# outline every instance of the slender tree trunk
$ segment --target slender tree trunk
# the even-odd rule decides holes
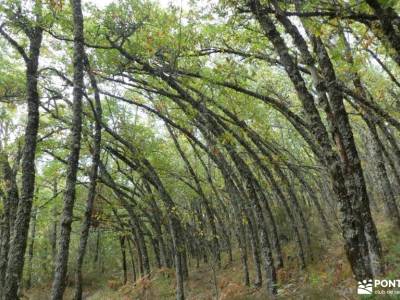
[[[129,254],[130,254],[131,264],[132,266],[133,282],[136,282],[137,278],[137,276],[135,264],[134,255],[131,243],[129,238],[127,239]]]
[[[144,275],[149,275],[150,273],[150,266],[149,257],[148,253],[147,246],[144,235],[143,231],[137,219],[137,217],[135,217],[134,224],[136,228],[136,231],[138,239],[140,250],[142,256],[142,260],[144,269]]]
[[[301,175],[298,178],[304,189],[305,189],[316,209],[320,218],[326,238],[329,239],[331,238],[331,228],[328,222],[324,212],[317,196],[310,186],[304,179]]]
[[[224,146],[232,159],[238,170],[244,180],[246,189],[253,208],[256,214],[256,220],[258,232],[260,235],[260,242],[266,274],[266,282],[267,294],[271,295],[271,296],[276,294],[276,272],[272,254],[270,241],[265,218],[263,214],[262,205],[264,205],[272,228],[273,239],[278,245],[279,243],[278,234],[276,224],[271,210],[264,194],[259,184],[251,170],[229,142],[224,145]],[[213,140],[208,131],[212,132],[215,136],[220,137],[224,132],[220,125],[212,118],[205,114],[200,114],[199,116],[197,125],[202,131],[205,136],[213,143]],[[194,105],[201,112],[209,111],[202,104],[199,108]],[[173,87],[178,91],[180,91],[180,87]],[[192,102],[194,100],[187,99]]]
[[[92,113],[96,114],[95,123],[95,130],[93,140],[93,144],[92,164],[90,172],[90,181],[84,218],[81,230],[80,243],[79,245],[77,262],[75,276],[75,289],[74,300],[82,300],[82,267],[86,250],[87,242],[88,240],[94,203],[96,195],[96,189],[100,157],[101,147],[101,130],[102,110],[100,100],[100,96],[96,80],[91,70],[88,59],[85,55],[85,61],[91,84],[95,94],[95,107]]]
[[[212,235],[212,239],[213,243],[211,253],[215,256],[219,266],[220,267],[221,262],[219,241],[215,222],[213,210],[205,194],[204,193],[199,180],[191,164],[187,158],[178,141],[173,131],[170,126],[166,124],[168,130],[181,157],[184,161],[188,170],[192,177],[195,182],[198,194],[199,194],[203,204],[205,208],[206,214],[210,224]]]
[[[263,141],[256,132],[252,131],[244,122],[240,120],[233,114],[224,108],[220,107],[228,116],[236,122],[238,126],[245,130],[249,137],[262,153],[264,155],[270,160],[273,165],[275,170],[288,190],[292,206],[299,216],[301,225],[305,234],[308,250],[312,258],[311,249],[311,239],[308,227],[294,191],[292,189],[290,184],[285,175],[275,163],[267,149],[265,149]],[[305,266],[305,256],[301,239],[300,233],[297,227],[297,223],[291,210],[286,201],[281,189],[276,182],[273,175],[268,168],[246,141],[239,136],[235,131],[224,125],[220,122],[222,126],[232,134],[237,140],[248,152],[251,157],[253,157],[262,170],[263,174],[267,181],[269,181],[274,191],[284,206],[285,210],[289,217],[291,226],[294,231],[299,250],[298,254],[301,266],[303,269]],[[283,260],[280,247],[279,240],[275,234],[276,230],[274,224],[272,214],[268,213],[273,227],[273,233],[274,245],[277,252],[277,260],[278,258],[277,267],[279,268],[283,266]],[[262,202],[265,203],[267,212],[270,212],[265,200]]]
[[[298,215],[300,226],[304,234],[306,243],[306,251],[308,252],[308,256],[313,260],[312,248],[311,243],[311,237],[307,222],[304,215],[302,208],[301,208],[293,186],[289,181],[286,175],[282,171],[279,167],[274,164],[274,169],[278,175],[280,180],[282,181],[284,185],[287,189],[291,206],[294,211]],[[295,227],[295,232],[297,239],[301,240],[300,234],[296,232],[299,231]],[[298,240],[299,248],[303,244]],[[303,269],[306,265],[305,262],[301,266]],[[294,215],[293,218],[295,220]]]
[[[119,200],[121,204],[127,211],[131,220],[131,224],[135,239],[137,243],[139,251],[142,264],[144,269],[142,275],[150,275],[150,266],[148,253],[143,230],[141,224],[135,211],[132,205],[126,199],[130,199],[130,196],[120,190],[115,182],[104,166],[100,160],[99,166],[103,176],[102,176],[106,184],[108,184],[114,191],[116,196]]]
[[[185,248],[182,252],[181,257],[182,255],[182,261],[183,275],[185,280],[188,280],[189,278],[189,274],[188,257],[186,249]]]
[[[176,300],[185,300],[184,291],[184,278],[185,278],[182,258],[183,248],[182,242],[179,236],[181,234],[180,229],[179,221],[175,219],[177,217],[172,216],[169,221],[171,229],[170,230],[172,238],[173,244],[173,253],[175,266],[176,280]]]
[[[157,268],[161,268],[162,266],[160,254],[160,249],[159,242],[156,238],[150,237],[153,248],[154,254],[156,260],[156,264]]]
[[[400,228],[400,214],[388,175],[384,161],[382,150],[383,147],[380,140],[375,126],[370,120],[367,119],[365,120],[370,131],[371,139],[373,146],[373,151],[374,163],[376,166],[377,176],[381,185],[384,198],[384,211],[386,215],[393,222],[397,228]]]
[[[50,235],[51,252],[52,256],[53,269],[54,269],[56,260],[57,250],[57,227],[58,229],[57,215],[58,215],[56,207],[53,207],[52,211],[52,215],[54,219],[51,224]],[[55,199],[58,193],[57,182],[57,180],[54,180],[53,187],[53,199]]]
[[[259,242],[257,234],[253,226],[253,222],[248,222],[248,228],[250,239],[250,243],[253,255],[254,266],[255,270],[255,278],[254,285],[259,288],[262,284],[262,283],[261,260],[259,250]]]
[[[51,295],[51,300],[61,300],[64,293],[68,266],[70,238],[74,205],[76,193],[75,189],[78,167],[81,142],[82,120],[82,100],[84,89],[84,84],[83,80],[84,74],[84,45],[83,22],[83,18],[80,0],[71,0],[72,11],[73,15],[74,33],[74,48],[73,63],[74,67],[73,92],[73,111],[70,146],[70,154],[68,160],[66,184],[64,196],[64,206],[61,219],[61,228],[58,253],[56,261],[55,271]]]
[[[144,272],[143,261],[143,257],[141,252],[141,248],[140,248],[138,239],[136,231],[133,231],[133,237],[135,242],[138,255],[139,272],[141,277],[142,277],[146,274]]]
[[[94,265],[96,265],[99,260],[100,247],[101,243],[101,234],[99,228],[97,231],[96,240],[96,244],[95,253],[93,261]]]
[[[254,176],[251,171],[240,157],[235,152],[231,147],[228,151],[234,162],[237,165],[238,169],[242,174],[245,181],[245,185],[250,197],[251,201],[252,207],[255,213],[257,227],[257,231],[259,235],[260,243],[260,247],[263,259],[263,263],[265,270],[266,293],[273,298],[277,291],[276,288],[276,272],[273,258],[272,254],[270,241],[265,219],[257,190],[260,187],[255,188],[256,181]]]
[[[381,142],[382,148],[382,152],[387,161],[387,162],[391,168],[395,183],[395,184],[393,185],[398,187],[396,191],[397,191],[398,194],[400,191],[400,171],[396,168],[395,163],[392,157],[383,144]]]
[[[228,170],[225,169],[225,164],[223,163],[223,159],[220,160],[222,161],[216,160],[221,169],[220,169],[224,178],[225,187],[228,193],[231,198],[233,209],[233,214],[235,218],[235,231],[240,255],[240,259],[242,264],[243,272],[243,282],[245,286],[250,286],[250,282],[248,262],[247,240],[246,235],[245,227],[243,221],[242,213],[239,207],[242,199],[241,195],[233,180],[230,176]]]
[[[144,181],[144,185],[148,193],[150,194],[151,200],[150,204],[152,208],[153,212],[153,217],[154,221],[152,223],[155,232],[156,238],[158,242],[159,248],[159,253],[161,266],[171,267],[168,260],[167,253],[162,227],[162,222],[161,220],[163,216],[163,213],[158,206],[154,198],[152,190],[150,184],[146,181]]]
[[[18,188],[16,180],[16,175],[13,171],[8,161],[8,157],[4,152],[0,150],[0,172],[2,175],[2,179],[5,189],[3,196],[4,201],[3,204],[3,214],[1,218],[0,262],[0,299],[1,299],[4,288],[7,264],[9,252],[10,240],[15,219],[16,215],[16,211],[18,206]]]
[[[238,244],[238,246],[240,254],[240,258],[243,270],[243,284],[247,286],[250,286],[250,279],[249,275],[248,258],[246,244],[246,237],[244,228],[241,217],[237,221],[237,228],[236,232]]]
[[[42,29],[36,26],[32,31],[32,35],[30,36],[29,55],[26,59],[26,85],[28,112],[27,123],[25,130],[25,141],[21,169],[22,173],[21,186],[21,196],[12,233],[6,274],[4,300],[13,300],[18,299],[18,288],[21,280],[24,264],[24,258],[27,242],[34,190],[35,182],[35,160],[38,130],[39,126],[39,108],[38,79],[38,69],[40,50],[42,39]]]
[[[397,171],[400,167],[400,147],[398,144],[394,135],[389,129],[385,123],[385,122],[378,118],[377,118],[373,121],[376,121],[381,131],[389,143],[392,149],[393,154],[397,163]]]
[[[261,249],[263,256],[263,263],[265,270],[265,274],[266,274],[265,278],[266,284],[267,294],[273,298],[277,291],[276,283],[277,283],[276,273],[270,244],[267,229],[262,225],[265,221],[263,216],[261,206],[255,200],[253,204],[256,214],[258,229],[260,236],[260,241]]]
[[[125,240],[125,236],[120,236],[119,239],[121,251],[122,264],[123,272],[123,280],[124,286],[127,282],[127,266],[126,255]]]
[[[173,250],[176,272],[176,296],[177,300],[184,300],[184,289],[182,268],[181,259],[182,246],[183,246],[180,234],[182,230],[179,219],[175,211],[176,209],[175,204],[169,194],[166,190],[157,172],[148,160],[143,158],[134,162],[139,164],[142,170],[144,178],[150,182],[157,190],[166,207],[169,229],[173,245]],[[112,136],[127,148],[135,157],[139,157],[140,155],[135,147],[128,141],[124,139],[115,132],[109,128],[106,124],[102,123],[102,127]],[[132,166],[131,161],[124,159],[125,162]],[[134,168],[138,167],[134,164],[132,164]]]
[[[222,200],[220,194],[217,190],[213,181],[211,171],[209,167],[210,163],[208,165],[206,164],[193,143],[191,140],[188,140],[192,147],[196,155],[203,167],[206,173],[208,183],[209,183],[212,189],[218,203],[221,207],[222,212],[223,212],[226,219],[230,219],[227,206],[225,204]],[[216,216],[219,223],[222,229],[222,232],[225,238],[228,248],[229,263],[233,261],[232,249],[231,234],[230,230],[228,230],[229,226],[229,225],[224,224],[221,217],[217,214]]]
[[[36,223],[37,213],[35,209],[32,210],[31,223],[31,227],[30,242],[28,248],[28,264],[27,273],[26,288],[29,289],[31,288],[32,282],[33,259],[34,253],[34,243],[36,235]]]

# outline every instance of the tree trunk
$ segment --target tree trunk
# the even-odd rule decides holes
[[[27,103],[28,109],[27,124],[25,130],[24,145],[21,169],[22,173],[21,186],[21,197],[18,206],[17,214],[12,233],[6,274],[4,300],[13,300],[18,299],[18,288],[22,275],[24,264],[24,258],[27,242],[35,183],[35,160],[39,122],[39,108],[38,79],[38,69],[40,50],[42,39],[42,29],[36,26],[32,31],[32,35],[30,36],[29,55],[26,61],[26,81]]]
[[[129,237],[127,240],[129,253],[130,255],[131,263],[132,267],[133,281],[135,283],[137,279],[137,276],[135,264],[134,255],[131,243]]]
[[[256,188],[256,181],[254,176],[250,170],[241,158],[235,152],[232,148],[228,147],[229,149],[229,153],[232,158],[238,169],[242,174],[245,181],[245,185],[250,197],[251,201],[252,207],[255,213],[257,227],[257,231],[259,235],[261,252],[263,256],[263,263],[265,270],[265,276],[266,288],[267,294],[273,298],[277,291],[276,288],[276,272],[272,254],[270,241],[265,219],[264,217],[260,199],[257,191],[259,187]]]
[[[246,286],[250,286],[250,281],[248,264],[248,260],[246,237],[244,227],[242,222],[242,218],[238,218],[237,223],[237,228],[236,233],[240,255],[240,258],[243,270],[243,284]]]
[[[184,162],[196,185],[196,190],[200,196],[200,197],[205,208],[206,214],[210,224],[212,235],[212,239],[213,243],[212,248],[212,255],[215,256],[219,266],[220,267],[221,262],[219,241],[215,222],[214,217],[213,209],[202,189],[200,182],[193,168],[179,144],[179,143],[173,131],[167,123],[166,126],[174,142],[175,146]]]
[[[75,276],[75,289],[74,300],[82,300],[82,267],[86,250],[87,242],[88,240],[94,203],[96,195],[96,189],[101,148],[101,129],[102,111],[99,92],[96,80],[91,70],[87,56],[85,56],[86,67],[88,72],[92,88],[94,89],[95,97],[95,107],[92,112],[96,114],[95,123],[95,130],[93,138],[93,143],[92,164],[90,172],[90,181],[85,212],[81,230],[80,243],[79,245],[77,262]]]
[[[96,244],[95,253],[93,261],[94,266],[96,266],[99,260],[100,247],[101,243],[101,236],[99,228],[97,231],[96,240]]]
[[[138,255],[139,272],[141,277],[142,277],[146,274],[144,272],[143,261],[143,257],[141,251],[141,249],[139,245],[139,242],[136,231],[134,229],[132,233],[135,242]]]
[[[17,210],[19,197],[18,192],[18,188],[16,180],[16,175],[13,171],[9,163],[6,153],[0,150],[0,171],[2,175],[1,181],[4,185],[5,189],[3,196],[3,214],[1,218],[0,263],[0,299],[1,299],[4,288],[7,264],[9,252],[10,240],[15,219]]]
[[[35,209],[32,210],[31,223],[31,227],[30,242],[28,248],[28,266],[27,273],[26,288],[30,290],[32,283],[32,273],[33,263],[34,247],[34,243],[36,235],[36,215],[37,213]]]
[[[255,279],[254,283],[255,287],[259,287],[263,284],[262,283],[261,260],[259,250],[259,241],[258,237],[256,233],[257,232],[254,228],[253,222],[249,222],[249,218],[248,221],[248,228],[250,240],[251,250],[252,248],[254,266],[255,270]]]
[[[70,238],[75,197],[75,191],[81,143],[82,119],[82,100],[84,89],[84,84],[83,80],[84,74],[84,45],[83,22],[83,18],[80,0],[71,0],[72,11],[73,15],[74,33],[74,48],[73,63],[74,67],[73,90],[73,104],[72,108],[73,112],[71,134],[70,139],[70,152],[68,160],[66,184],[64,195],[64,205],[61,220],[61,228],[58,253],[56,261],[55,271],[51,295],[51,300],[61,300],[64,293],[68,266]]]
[[[53,207],[52,212],[52,218],[54,218],[52,221],[51,225],[50,234],[50,241],[52,258],[53,268],[54,270],[56,260],[57,250],[57,231],[58,226],[57,217],[58,215],[56,207]],[[54,180],[53,187],[53,199],[57,198],[58,193],[57,180]]]
[[[371,270],[376,276],[381,272],[382,266],[381,262],[382,258],[381,248],[376,229],[371,213],[369,205],[369,201],[363,171],[350,124],[343,102],[343,96],[337,83],[336,76],[331,61],[321,40],[317,37],[316,42],[316,49],[320,66],[325,79],[329,96],[329,102],[332,109],[333,116],[333,120],[337,127],[339,143],[336,139],[337,148],[343,147],[344,152],[340,150],[342,162],[344,166],[344,173],[351,199],[354,213],[361,216],[360,220],[363,226],[367,244],[367,249],[365,257],[365,263],[371,265]],[[363,249],[364,245],[362,241],[359,248]]]
[[[162,266],[160,252],[160,247],[158,239],[154,238],[151,235],[150,237],[153,248],[154,254],[156,261],[156,265],[159,270]]]
[[[125,285],[127,282],[127,266],[126,255],[125,240],[125,236],[120,236],[119,239],[121,251],[122,264],[123,272],[123,284]]]
[[[341,163],[338,157],[334,152],[331,145],[326,129],[316,108],[314,98],[309,92],[297,66],[294,62],[284,41],[277,30],[273,22],[268,15],[262,12],[263,8],[261,4],[258,0],[252,0],[249,6],[256,18],[259,22],[266,36],[269,38],[280,57],[280,60],[284,66],[286,71],[296,90],[297,94],[303,105],[303,108],[308,118],[310,129],[323,152],[333,185],[335,193],[339,201],[339,205],[342,217],[342,230],[345,241],[346,254],[350,263],[352,270],[355,275],[357,280],[363,280],[366,278],[372,278],[372,271],[370,265],[366,263],[366,258],[364,250],[359,246],[367,245],[361,218],[360,214],[353,213],[351,204],[341,168]]]
[[[384,211],[387,217],[394,223],[397,228],[400,228],[400,214],[388,175],[384,161],[382,149],[383,147],[379,138],[375,125],[369,120],[365,118],[365,120],[370,131],[371,139],[373,146],[373,152],[374,162],[381,187],[382,187],[384,207],[385,207]]]
[[[395,62],[400,66],[400,34],[396,33],[394,26],[395,21],[399,19],[399,17],[393,8],[389,4],[387,7],[383,7],[380,3],[384,3],[377,0],[366,0],[366,3],[374,10],[375,14],[378,18],[381,26],[382,31],[394,51],[387,51],[392,54],[392,56]],[[377,38],[380,38],[379,34]],[[373,27],[374,25],[370,26]]]

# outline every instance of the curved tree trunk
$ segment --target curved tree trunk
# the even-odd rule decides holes
[[[325,127],[315,106],[314,98],[309,92],[297,66],[294,62],[284,41],[277,30],[273,22],[268,15],[262,12],[263,8],[261,4],[258,0],[252,0],[249,5],[253,13],[260,24],[265,34],[273,44],[276,51],[279,55],[283,65],[296,90],[297,94],[303,105],[303,108],[308,118],[311,132],[313,133],[315,139],[323,150],[326,163],[329,170],[335,193],[339,201],[342,218],[342,228],[345,241],[346,254],[357,280],[362,280],[366,278],[372,278],[372,272],[370,264],[366,261],[370,259],[365,254],[364,248],[367,248],[367,242],[364,233],[363,223],[360,213],[354,213],[352,207],[341,168],[341,163],[338,157],[333,150]]]
[[[179,153],[181,157],[184,161],[196,185],[196,189],[200,197],[205,208],[206,214],[211,228],[213,245],[212,248],[212,255],[216,257],[219,267],[221,263],[220,249],[217,230],[216,227],[213,210],[205,194],[204,193],[199,180],[193,168],[182,149],[180,146],[178,141],[173,131],[167,123],[166,126],[174,142],[175,146]]]

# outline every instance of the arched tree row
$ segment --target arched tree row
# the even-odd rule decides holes
[[[127,0],[100,8],[80,1],[7,1],[2,2],[0,11],[1,59],[5,71],[0,71],[0,197],[1,201],[0,254],[0,299],[9,300],[19,299],[25,291],[46,281],[52,281],[50,299],[64,299],[67,286],[72,285],[74,299],[84,299],[86,271],[90,263],[95,273],[119,265],[123,283],[153,277],[157,270],[174,269],[176,300],[186,299],[191,273],[206,265],[217,281],[217,272],[239,260],[243,285],[261,287],[265,295],[274,298],[284,281],[279,275],[285,269],[294,268],[301,274],[320,259],[316,249],[340,235],[352,274],[357,281],[382,277],[387,271],[376,219],[383,215],[393,229],[400,228],[399,194],[400,190],[399,99],[400,36],[398,6],[375,1],[218,1],[204,6],[199,2],[186,8],[164,7],[152,2]],[[215,283],[215,297],[219,293]]]

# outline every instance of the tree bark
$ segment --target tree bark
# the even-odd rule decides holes
[[[34,208],[32,211],[31,222],[31,228],[30,241],[28,249],[28,267],[27,272],[26,289],[30,289],[32,284],[32,275],[33,263],[34,249],[34,245],[36,234],[36,224],[37,212]]]
[[[9,163],[7,154],[4,151],[0,150],[0,172],[2,176],[1,180],[5,188],[3,195],[3,213],[1,218],[0,263],[0,299],[1,299],[4,288],[7,265],[10,243],[10,239],[15,220],[19,197],[18,192],[18,188],[16,180],[16,175],[13,171]]]
[[[175,203],[173,201],[163,184],[155,169],[147,159],[144,158],[134,161],[139,164],[143,173],[144,178],[150,182],[155,187],[166,207],[169,229],[173,245],[173,253],[175,265],[176,277],[177,282],[176,289],[176,300],[184,300],[184,282],[182,264],[181,258],[183,242],[180,235],[181,233],[181,227],[179,219],[176,213]],[[106,124],[102,123],[102,127],[112,136],[121,143],[127,147],[127,148],[134,156],[139,157],[137,149],[129,142],[110,129]],[[136,170],[137,166],[131,164]],[[123,160],[129,164],[129,160]]]
[[[136,270],[135,263],[134,255],[130,240],[131,239],[127,238],[128,248],[130,256],[132,268],[133,280],[133,282],[136,282],[137,278],[137,274]]]
[[[382,187],[384,207],[384,211],[386,215],[393,223],[397,228],[400,228],[400,214],[388,175],[384,160],[383,152],[382,151],[383,145],[382,145],[377,132],[376,127],[370,120],[366,119],[365,120],[370,131],[371,139],[373,146],[373,152],[374,162],[381,187]]]
[[[303,108],[308,118],[310,129],[319,145],[323,149],[325,160],[329,170],[335,193],[339,201],[339,205],[342,217],[342,231],[345,241],[346,254],[350,263],[352,270],[355,275],[357,280],[362,280],[366,278],[372,278],[372,271],[369,264],[366,263],[366,257],[360,245],[367,245],[364,233],[363,223],[358,214],[352,211],[352,207],[341,168],[341,162],[333,150],[325,127],[315,106],[313,97],[308,90],[298,68],[294,62],[284,41],[277,30],[273,22],[267,14],[263,13],[262,4],[257,0],[252,0],[249,5],[251,10],[260,24],[265,34],[273,44],[276,51],[279,55],[281,61],[284,66],[286,71],[296,90],[297,94],[303,105]]]
[[[254,283],[255,287],[261,287],[262,285],[262,277],[261,264],[261,260],[259,250],[259,239],[256,233],[256,231],[254,227],[253,222],[249,222],[250,219],[248,219],[248,230],[250,239],[250,243],[253,255],[253,260],[255,271],[255,278]]]
[[[21,280],[24,264],[24,258],[27,242],[35,184],[35,160],[38,130],[39,126],[39,108],[38,79],[38,70],[40,50],[42,39],[42,29],[38,27],[34,27],[29,38],[29,55],[25,58],[26,68],[26,85],[28,112],[27,123],[25,130],[23,155],[21,169],[22,173],[21,186],[21,196],[17,211],[15,223],[13,227],[6,273],[4,300],[13,300],[18,299],[18,288]]]
[[[127,282],[127,264],[126,255],[125,240],[125,236],[120,236],[119,239],[121,251],[121,255],[123,274],[123,284],[125,285]]]
[[[186,165],[188,170],[196,184],[196,189],[200,197],[205,208],[206,214],[210,224],[213,244],[212,249],[212,255],[216,257],[219,267],[221,263],[220,249],[217,230],[215,222],[214,217],[213,209],[202,189],[200,182],[193,168],[182,149],[180,146],[178,141],[173,131],[167,123],[166,126],[174,142],[175,146]]]
[[[100,160],[99,165],[101,172],[106,184],[112,188],[121,204],[127,211],[129,216],[132,223],[132,228],[134,231],[135,237],[137,240],[138,247],[139,247],[144,270],[143,271],[142,275],[146,276],[150,274],[150,266],[148,252],[147,247],[144,236],[144,233],[138,217],[134,209],[130,203],[126,199],[131,198],[126,193],[119,189],[117,185]]]
[[[92,73],[87,56],[85,54],[85,62],[90,81],[95,94],[95,106],[92,113],[96,114],[94,130],[93,143],[92,164],[90,172],[90,181],[84,218],[82,225],[81,232],[75,276],[75,289],[74,300],[82,300],[82,267],[86,250],[87,242],[89,234],[94,203],[96,195],[96,189],[101,149],[101,129],[102,111],[99,92],[97,87],[97,83],[93,73]]]
[[[72,108],[73,112],[71,133],[70,138],[70,152],[68,160],[66,184],[64,195],[64,205],[60,224],[61,228],[58,253],[56,261],[55,271],[51,295],[51,300],[61,300],[64,293],[68,266],[70,238],[74,205],[76,193],[75,188],[77,176],[81,143],[82,119],[82,99],[84,91],[84,84],[83,80],[84,74],[84,47],[83,18],[81,4],[81,0],[71,0],[74,30],[74,46],[73,63],[74,67],[73,86],[73,104]]]
[[[395,53],[391,54],[394,60],[400,67],[400,35],[395,29],[393,25],[393,21],[400,19],[392,7],[383,8],[378,0],[366,0],[366,3],[374,10],[375,14],[378,18],[383,32],[385,36],[389,42],[392,48],[394,49]]]
[[[351,199],[354,214],[359,214],[361,222],[364,228],[364,233],[367,244],[365,258],[365,263],[371,265],[371,270],[375,276],[381,273],[382,266],[381,265],[382,257],[381,248],[376,228],[370,211],[369,202],[363,171],[347,113],[344,106],[342,93],[338,85],[334,69],[327,52],[321,40],[317,37],[316,42],[316,49],[321,70],[326,82],[327,89],[329,96],[329,103],[332,109],[333,122],[337,125],[338,135],[335,139],[338,148],[343,147],[343,151],[339,151],[344,167],[344,173]],[[362,242],[359,248],[364,249],[364,243]]]
[[[56,260],[57,250],[57,230],[58,226],[57,217],[58,216],[57,209],[55,206],[52,210],[53,219],[52,220],[50,232],[50,241],[51,249],[52,261],[53,265],[52,266],[54,270]],[[57,198],[58,192],[58,187],[57,180],[54,180],[53,187],[53,199]]]

